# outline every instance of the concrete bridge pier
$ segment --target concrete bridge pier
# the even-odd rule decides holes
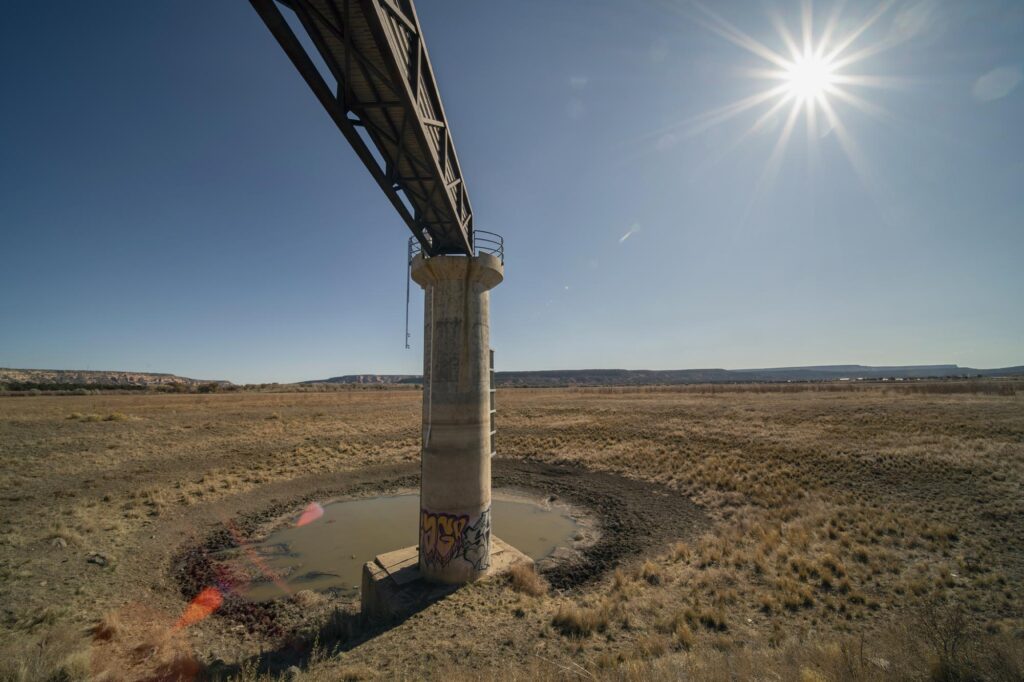
[[[424,375],[419,543],[419,570],[423,578],[432,583],[459,584],[475,580],[487,574],[491,558],[491,419],[489,339],[489,291],[503,280],[502,260],[488,253],[471,257],[457,256],[414,257],[411,269],[412,279],[424,289]]]

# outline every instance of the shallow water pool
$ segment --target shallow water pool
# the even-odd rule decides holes
[[[319,508],[313,505],[286,527],[273,532],[261,542],[253,545],[244,554],[245,560],[254,565],[265,578],[250,584],[243,592],[246,598],[256,601],[273,600],[301,590],[327,591],[332,589],[352,594],[359,592],[363,564],[382,553],[416,544],[418,539],[419,494],[405,494],[336,502]],[[537,561],[561,546],[569,546],[578,530],[578,524],[566,512],[546,504],[496,491],[492,497],[492,533]]]

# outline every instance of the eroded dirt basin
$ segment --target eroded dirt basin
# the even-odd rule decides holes
[[[330,634],[323,631],[323,624],[339,617],[346,618],[346,647],[377,633],[360,629],[354,617],[358,611],[358,594],[352,591],[298,591],[278,599],[260,601],[249,598],[240,585],[247,586],[251,576],[239,576],[236,567],[247,562],[270,572],[252,548],[272,530],[280,527],[283,518],[294,518],[318,498],[363,498],[406,490],[418,482],[418,467],[414,464],[361,471],[356,481],[333,488],[307,492],[220,524],[201,542],[187,545],[174,557],[172,573],[185,599],[190,600],[214,588],[222,595],[208,628],[221,624],[221,638],[255,638],[280,648],[260,662],[277,668],[301,656],[310,634],[321,642]],[[686,498],[659,485],[577,467],[502,459],[494,461],[493,476],[495,487],[561,505],[575,517],[581,530],[575,543],[538,562],[540,573],[556,590],[569,590],[586,585],[614,566],[641,556],[649,548],[675,538],[695,536],[708,524],[700,509]],[[226,562],[225,556],[239,557],[244,561]]]

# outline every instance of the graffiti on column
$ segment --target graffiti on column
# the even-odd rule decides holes
[[[466,527],[462,544],[462,555],[465,560],[472,564],[475,570],[482,571],[487,569],[489,565],[489,542],[491,530],[491,510],[489,508],[483,511],[475,524]]]
[[[469,526],[469,516],[430,512],[425,509],[421,509],[420,534],[420,553],[423,561],[426,565],[434,567],[446,567],[454,558],[461,558],[469,562],[477,570],[484,570],[489,566],[490,508],[483,512],[474,524]]]
[[[421,511],[420,536],[420,552],[426,565],[442,567],[446,566],[461,550],[463,532],[468,522],[468,515],[454,515],[443,513],[432,513],[425,509]]]

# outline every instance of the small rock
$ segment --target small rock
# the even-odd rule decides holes
[[[88,563],[92,563],[97,565],[103,567],[107,566],[109,562],[108,558],[103,555],[99,553],[94,553],[89,554],[86,560]]]
[[[873,665],[883,670],[888,670],[890,667],[890,663],[887,659],[879,657],[874,657],[867,660]]]
[[[62,549],[66,548],[68,543],[63,537],[57,537],[51,540],[51,545],[57,548]]]

